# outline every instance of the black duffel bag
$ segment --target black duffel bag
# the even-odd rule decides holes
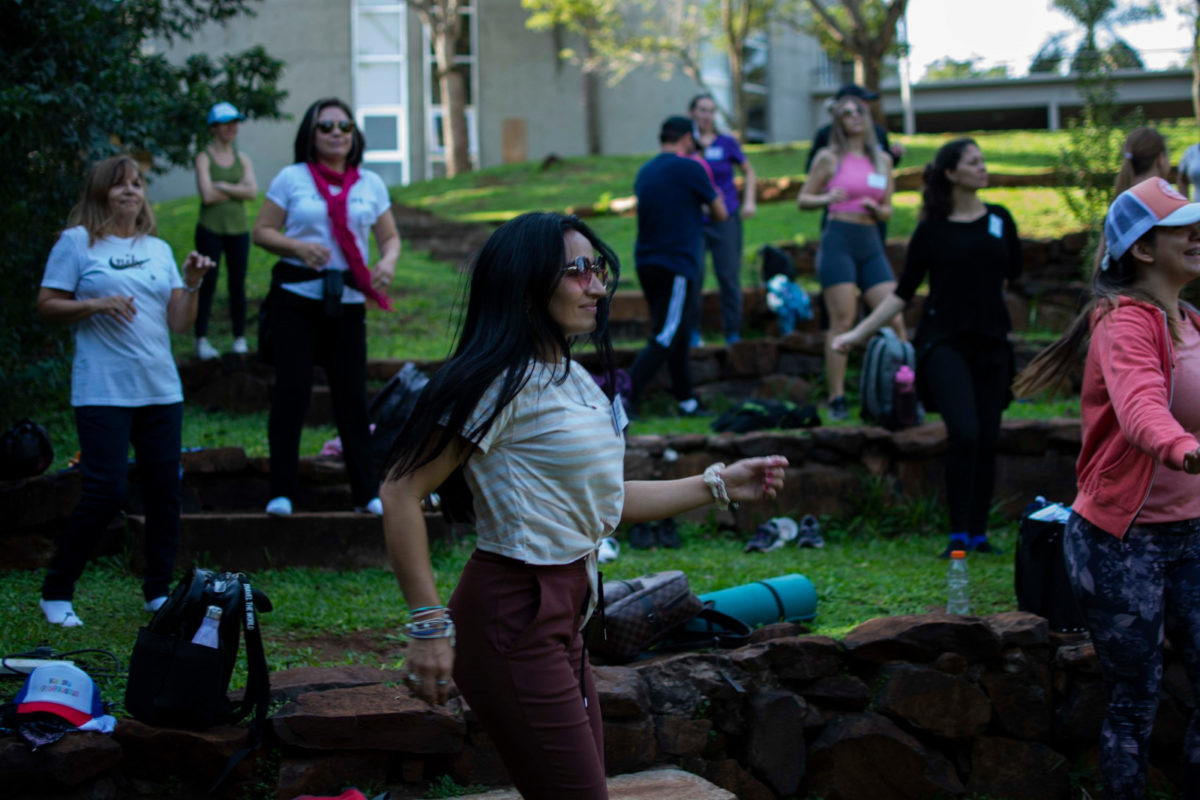
[[[1071,588],[1063,547],[1065,521],[1058,519],[1038,519],[1027,515],[1020,522],[1015,567],[1015,587],[1019,610],[1033,613],[1046,618],[1052,631],[1073,633],[1085,631],[1084,621]]]

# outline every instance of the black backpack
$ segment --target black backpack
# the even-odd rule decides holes
[[[371,439],[371,460],[374,474],[382,479],[383,470],[397,437],[415,408],[420,393],[429,381],[428,377],[418,369],[414,363],[408,362],[394,374],[372,401],[368,411],[368,418],[375,426]]]
[[[140,628],[130,663],[124,706],[135,719],[153,726],[201,730],[217,725],[236,723],[254,711],[247,737],[247,744],[231,758],[214,785],[214,789],[239,761],[260,744],[269,700],[269,677],[258,621],[258,612],[272,610],[272,604],[265,594],[252,588],[245,575],[193,567],[146,626]],[[247,684],[242,701],[235,703],[226,695],[243,634],[246,642]],[[214,647],[196,644],[192,641],[212,605],[221,610]]]
[[[712,422],[711,427],[714,431],[743,433],[772,428],[782,428],[786,429],[818,427],[821,423],[816,408],[811,405],[799,406],[789,401],[779,401],[753,399],[747,400],[724,412]]]
[[[14,424],[0,436],[0,480],[14,480],[38,475],[45,471],[53,462],[54,454],[50,438],[45,429],[29,418],[24,418]]]
[[[772,245],[764,245],[759,249],[762,258],[761,273],[762,282],[764,285],[769,282],[771,278],[778,274],[782,274],[792,281],[795,276],[795,265],[790,255],[785,251]]]
[[[876,333],[867,344],[860,380],[860,403],[862,419],[867,422],[873,422],[893,431],[924,422],[924,411],[913,395],[913,408],[902,411],[896,407],[896,376],[900,367],[905,365],[915,372],[916,360],[914,348],[911,342],[900,340],[891,328],[885,326]]]

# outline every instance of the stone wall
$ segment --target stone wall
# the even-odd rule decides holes
[[[1095,795],[1096,743],[1107,697],[1091,646],[1084,637],[1051,633],[1044,619],[1020,611],[980,618],[932,613],[870,620],[838,640],[779,623],[756,631],[753,643],[739,649],[660,656],[625,666],[596,667],[608,774],[632,773],[653,765],[674,765],[703,777],[745,800],[814,796],[832,800],[985,796],[997,800],[1068,800],[1075,779]],[[248,758],[222,796],[231,797],[250,783],[273,785],[280,800],[303,794],[333,795],[347,785],[391,788],[396,798],[421,797],[427,781],[447,774],[460,785],[509,782],[490,741],[461,697],[435,708],[411,696],[396,672],[363,667],[290,669],[273,675],[272,736],[256,770]],[[17,795],[74,798],[165,796],[151,793],[166,782],[175,798],[198,795],[243,735],[236,727],[198,733],[154,729],[122,719],[112,740],[96,734],[69,735],[67,742],[33,754],[10,738],[0,745],[0,775]],[[1168,649],[1159,713],[1152,738],[1152,785],[1167,790],[1177,780],[1179,747],[1194,704],[1182,665]]]

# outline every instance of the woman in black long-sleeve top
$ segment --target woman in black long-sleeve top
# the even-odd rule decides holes
[[[1014,358],[1006,336],[1012,327],[1004,297],[1005,283],[1021,275],[1022,253],[1015,223],[1005,207],[984,203],[976,193],[987,185],[987,167],[976,142],[965,137],[945,144],[925,170],[921,219],[909,242],[904,270],[895,290],[852,330],[835,338],[832,347],[843,352],[864,343],[911,299],[928,274],[929,291],[915,338],[918,389],[927,407],[940,411],[947,427],[949,443],[946,465],[947,498],[950,514],[950,541],[942,556],[955,549],[997,552],[987,539],[986,526],[994,485],[996,448],[1002,413],[1009,401]]]

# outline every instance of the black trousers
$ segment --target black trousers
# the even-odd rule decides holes
[[[354,505],[364,506],[377,495],[377,480],[371,475],[370,442],[366,397],[365,308],[363,304],[344,304],[341,316],[326,316],[323,302],[302,297],[284,289],[277,289],[271,300],[276,345],[275,366],[276,376],[268,422],[271,496],[295,498],[298,485],[299,449],[301,430],[311,399],[314,364],[322,366],[328,378],[335,421],[342,444]]]
[[[169,594],[179,538],[180,492],[180,455],[182,403],[136,407],[82,406],[74,408],[81,454],[82,491],[42,583],[43,600],[72,600],[75,586],[95,546],[108,525],[126,501],[129,447],[133,445],[146,518],[143,596],[148,600]]]
[[[230,304],[230,313],[234,337],[245,336],[246,300],[245,287],[250,241],[249,233],[230,235],[218,234],[198,225],[195,232],[195,247],[198,252],[212,259],[219,265],[206,273],[199,290],[198,307],[194,328],[195,337],[206,336],[211,309],[218,280],[218,270],[222,253],[224,253]]]
[[[670,373],[673,394],[679,402],[693,397],[690,369],[690,338],[696,323],[695,282],[662,267],[647,265],[636,268],[650,312],[652,327],[651,338],[632,364],[630,371],[633,386],[632,399],[634,406],[639,402],[646,387],[665,360]]]
[[[918,370],[923,387],[931,395],[947,426],[946,487],[952,533],[965,532],[973,535],[986,534],[988,515],[994,490],[996,449],[1003,409],[1008,404],[1012,352],[1006,341],[961,334],[935,344],[921,357]]]

